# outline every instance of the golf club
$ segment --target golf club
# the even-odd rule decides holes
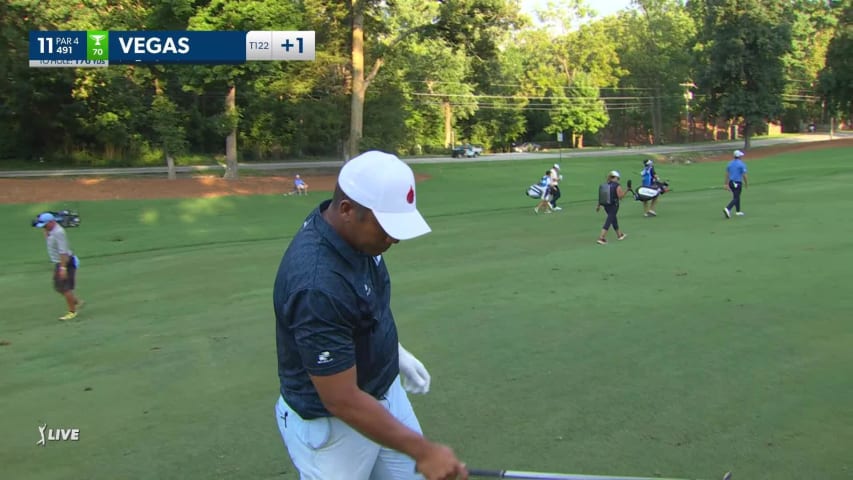
[[[508,479],[531,480],[684,480],[682,479],[670,479],[658,477],[636,477],[614,476],[587,475],[581,474],[566,474],[531,472],[500,470],[492,470],[468,469],[469,475],[473,477],[502,478]],[[731,472],[727,472],[723,477],[723,480],[731,480],[732,476]]]

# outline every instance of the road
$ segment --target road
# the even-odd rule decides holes
[[[652,146],[643,146],[630,148],[565,150],[561,152],[533,153],[504,153],[490,154],[471,159],[454,159],[448,156],[405,159],[406,163],[415,164],[454,163],[459,162],[487,162],[552,159],[586,157],[657,154],[666,154],[690,151],[717,151],[742,147],[743,140],[721,141],[722,142]],[[44,170],[0,171],[0,178],[131,175],[152,174],[167,174],[167,166],[152,167],[104,168],[91,168]],[[239,163],[239,169],[254,170],[302,170],[312,168],[339,168],[343,161],[310,161],[306,162],[245,163]],[[850,138],[853,132],[836,133],[833,137],[825,134],[811,134],[764,138],[756,138],[751,141],[752,148],[758,147],[830,140],[832,138]],[[225,172],[223,165],[205,165],[201,166],[176,166],[176,173],[187,173],[213,171]]]

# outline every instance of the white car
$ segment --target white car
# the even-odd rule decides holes
[[[458,146],[453,148],[451,154],[453,158],[465,157],[469,158],[473,158],[479,156],[484,152],[482,147],[469,144]]]

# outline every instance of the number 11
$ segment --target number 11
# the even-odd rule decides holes
[[[43,37],[38,37],[39,45],[39,49],[41,54],[47,53],[48,54],[53,54],[53,46],[52,37],[45,38]],[[47,44],[47,52],[45,52],[45,40]],[[300,49],[301,47],[301,38],[300,40]]]

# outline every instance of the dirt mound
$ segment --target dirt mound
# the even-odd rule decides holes
[[[232,195],[283,194],[292,190],[293,178],[281,176],[247,176],[231,181],[212,176],[197,176],[169,180],[165,178],[138,177],[134,178],[53,178],[21,179],[0,179],[0,203],[20,203],[128,199],[185,198],[214,197]],[[312,177],[302,176],[312,191],[332,191],[335,183],[335,176],[320,176]]]

